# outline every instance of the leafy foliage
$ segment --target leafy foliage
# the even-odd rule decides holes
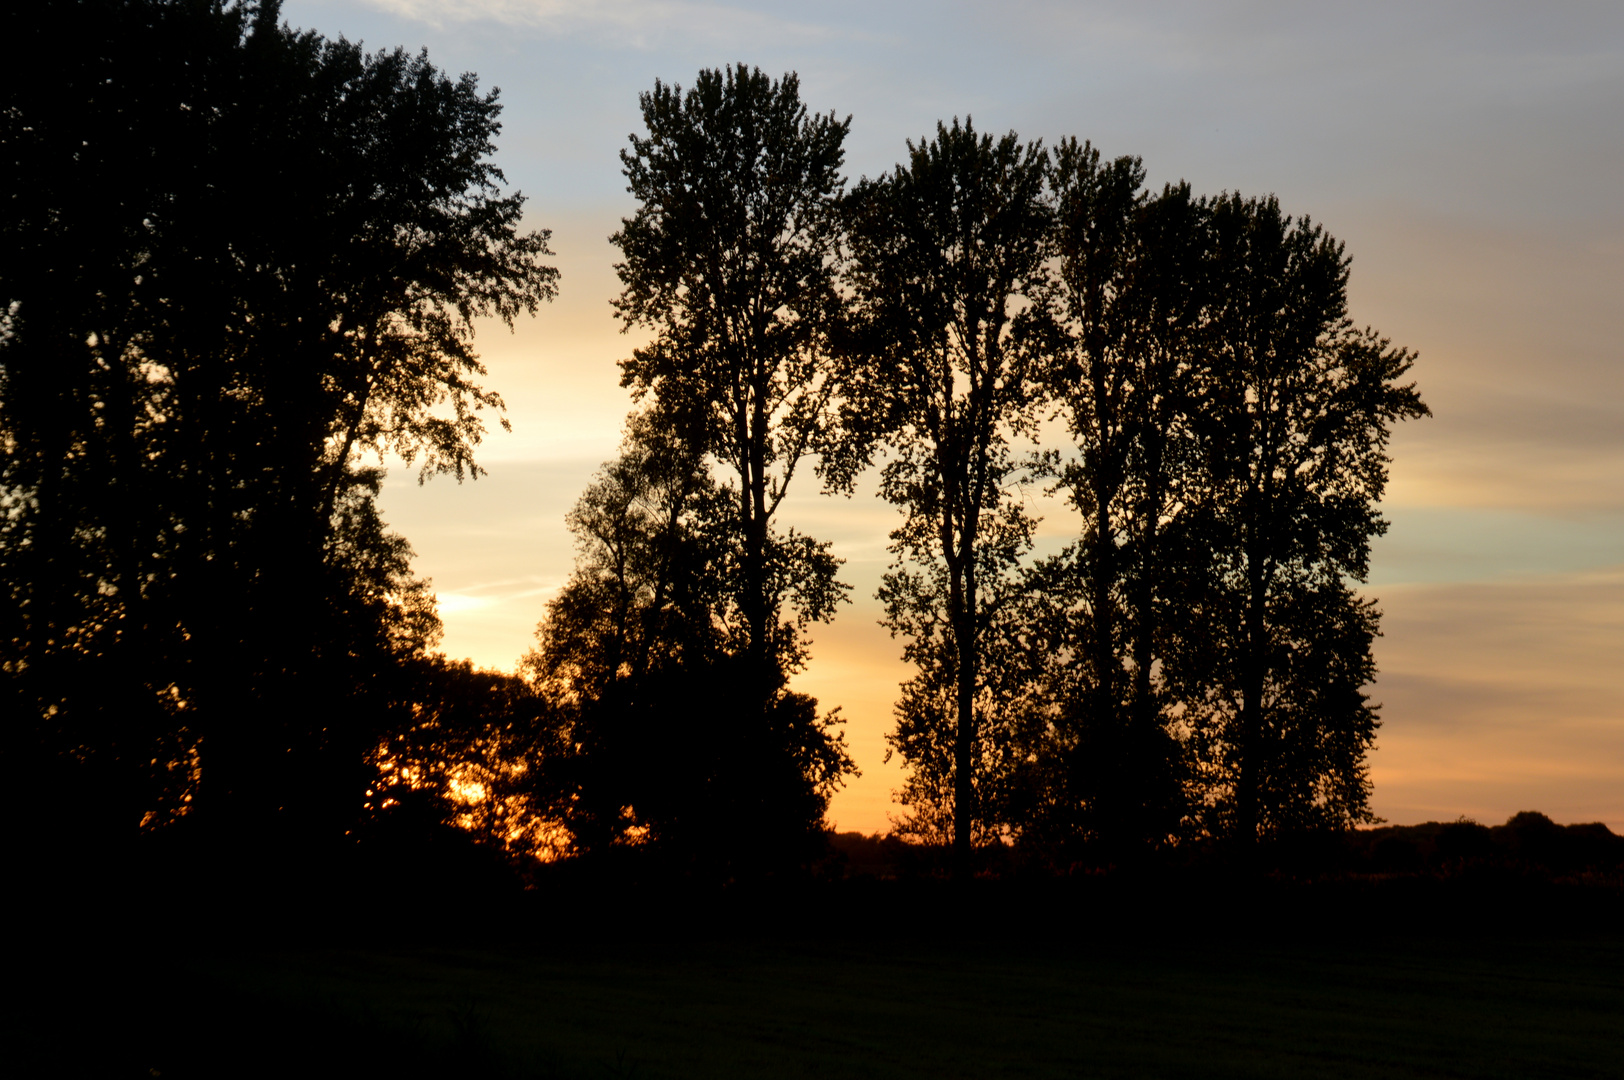
[[[1215,273],[1224,286],[1213,293],[1213,347],[1198,422],[1207,495],[1190,522],[1191,549],[1208,553],[1193,586],[1192,601],[1203,633],[1169,664],[1202,747],[1210,828],[1250,843],[1259,833],[1370,821],[1365,753],[1376,737],[1377,715],[1361,688],[1375,676],[1371,645],[1378,628],[1375,607],[1349,587],[1367,576],[1370,540],[1387,528],[1377,508],[1388,474],[1390,429],[1399,420],[1429,415],[1413,384],[1400,384],[1415,358],[1345,316],[1349,263],[1341,245],[1312,222],[1287,216],[1275,200],[1225,196],[1210,203]]]
[[[744,557],[733,514],[735,492],[714,480],[699,451],[659,414],[634,414],[620,458],[606,464],[567,518],[579,547],[576,570],[551,604],[524,667],[540,694],[564,710],[575,751],[567,820],[577,852],[646,845],[698,871],[737,870],[754,862],[798,861],[821,826],[829,797],[853,768],[831,715],[818,717],[815,701],[801,694],[777,691],[763,708],[751,676],[748,633],[734,589]],[[833,559],[794,535],[769,538],[769,594],[775,611],[787,605],[800,614],[825,610],[838,594],[806,595],[807,576],[795,571],[815,558],[825,560],[809,584],[824,589],[833,578]]]
[[[1061,703],[1054,747],[1063,787],[1056,800],[1060,830],[1078,828],[1119,858],[1177,836],[1184,816],[1184,760],[1176,731],[1178,707],[1156,674],[1179,624],[1178,597],[1186,568],[1179,528],[1201,483],[1190,419],[1199,408],[1197,376],[1204,358],[1209,282],[1205,218],[1187,185],[1170,186],[1154,197],[1141,190],[1145,171],[1136,157],[1102,163],[1098,150],[1070,139],[1055,149],[1056,279],[1044,301],[1060,335],[1046,379],[1066,421],[1078,454],[1060,472],[1060,485],[1084,519],[1080,539],[1034,578],[1051,610],[1045,620],[1052,692]]]
[[[404,51],[377,53],[277,25],[278,6],[156,0],[53,0],[12,20],[13,46],[46,59],[49,81],[8,69],[0,132],[11,203],[0,229],[0,301],[9,317],[0,352],[0,581],[8,594],[0,660],[34,755],[77,760],[70,789],[105,807],[103,770],[123,776],[113,820],[160,822],[193,807],[238,820],[341,821],[360,802],[365,752],[402,700],[401,662],[430,648],[438,631],[426,585],[411,578],[406,543],[386,530],[374,509],[381,472],[361,465],[362,453],[397,452],[431,474],[475,475],[483,411],[501,408],[470,345],[476,316],[511,319],[554,294],[544,234],[518,231],[522,196],[500,194],[501,173],[490,163],[498,102]]]
[[[515,673],[476,669],[469,661],[453,662],[434,655],[410,663],[410,716],[387,731],[368,757],[375,776],[367,791],[365,839],[383,835],[409,844],[436,830],[461,829],[488,847],[519,861],[557,858],[569,852],[569,839],[565,825],[575,749],[569,741],[569,725],[556,704]]]
[[[938,127],[936,139],[909,147],[909,161],[876,181],[865,181],[850,196],[851,284],[858,306],[863,360],[851,376],[846,423],[859,445],[884,447],[889,457],[881,470],[880,495],[903,509],[903,522],[890,536],[898,560],[881,589],[888,628],[906,638],[905,655],[921,672],[904,686],[893,745],[912,770],[902,801],[918,810],[911,829],[937,837],[950,817],[954,847],[963,856],[977,838],[998,834],[1009,825],[1001,805],[1026,743],[1015,732],[1030,720],[1001,678],[1012,670],[1001,654],[1017,648],[999,614],[1018,590],[1017,561],[1030,547],[1034,524],[1015,489],[1024,473],[1011,440],[1035,434],[1040,400],[1024,312],[1043,280],[1043,243],[1051,213],[1043,198],[1048,158],[1037,144],[1022,146],[1013,132],[996,140],[959,121]]]
[[[891,539],[900,558],[879,595],[919,674],[904,685],[893,744],[908,766],[906,829],[942,842],[950,819],[959,850],[1000,838],[1063,846],[1082,840],[1113,862],[1200,835],[1253,839],[1370,821],[1365,758],[1378,724],[1363,689],[1373,679],[1377,607],[1352,589],[1366,574],[1393,423],[1427,413],[1412,385],[1399,385],[1414,357],[1346,320],[1347,261],[1338,243],[1268,199],[1197,199],[1184,183],[1147,194],[1137,158],[1105,162],[1090,145],[1064,141],[1048,161],[1008,137],[996,147],[955,124],[889,176],[859,186],[851,198],[852,284],[864,358],[848,382],[850,459],[887,447],[880,492],[908,514]],[[1034,524],[1005,490],[1024,468],[1051,473],[1083,518],[1081,536],[1059,556],[1023,567]],[[1017,460],[1009,438],[1036,432],[1037,405],[1055,402],[1076,447],[1070,459]],[[1029,178],[1014,199],[1017,162]]]
[[[571,683],[577,701],[586,701],[587,760],[628,779],[628,791],[589,811],[599,844],[632,828],[691,853],[704,830],[756,831],[765,840],[733,847],[794,849],[819,829],[827,797],[852,764],[809,698],[786,691],[786,679],[806,661],[805,628],[829,617],[846,594],[828,545],[774,523],[800,463],[824,447],[837,375],[828,350],[842,310],[835,282],[845,121],[807,113],[794,74],[776,81],[743,66],[700,72],[691,91],[659,82],[640,98],[647,137],[634,135],[620,159],[639,208],[612,238],[626,258],[616,267],[624,287],[615,305],[625,325],[652,328],[655,340],[622,362],[623,383],[654,402],[648,418],[576,511],[571,525],[586,542],[581,568],[542,626],[537,677]],[[661,424],[682,465],[674,473],[644,424]],[[710,480],[711,461],[732,474],[724,485]],[[621,558],[623,552],[649,551],[652,562]]]
[[[625,324],[654,329],[655,340],[622,363],[624,384],[653,395],[663,413],[703,454],[712,455],[736,476],[734,525],[741,551],[736,594],[748,650],[770,690],[797,646],[774,601],[771,526],[798,466],[823,443],[836,381],[827,350],[842,306],[835,286],[843,142],[850,122],[807,113],[793,73],[777,81],[742,66],[700,72],[691,91],[659,82],[640,99],[648,137],[633,136],[620,157],[638,210],[611,239],[626,257],[616,268],[625,288],[614,304]],[[780,550],[779,556],[808,555],[791,573],[809,580],[827,565],[823,546],[803,540]],[[826,618],[838,593],[831,574],[822,586],[805,589],[805,618]]]

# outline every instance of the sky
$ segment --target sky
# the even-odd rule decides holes
[[[528,226],[551,229],[562,291],[534,320],[481,326],[477,343],[514,430],[492,432],[481,449],[488,476],[463,485],[392,469],[382,505],[439,595],[448,654],[511,671],[574,559],[563,516],[601,463],[613,456],[630,402],[615,364],[643,339],[621,333],[608,302],[619,291],[608,237],[634,209],[616,155],[641,125],[637,97],[657,80],[689,85],[699,69],[744,61],[775,76],[795,70],[810,108],[852,118],[846,161],[851,178],[885,172],[940,121],[970,115],[981,131],[1089,139],[1105,154],[1142,156],[1152,185],[1187,179],[1198,193],[1277,194],[1287,211],[1323,224],[1352,256],[1351,315],[1420,355],[1413,374],[1435,417],[1401,426],[1368,588],[1385,613],[1374,688],[1384,722],[1371,761],[1374,812],[1395,824],[1469,816],[1492,825],[1526,808],[1624,831],[1624,277],[1624,4],[1606,3],[921,2],[691,3],[660,0],[292,0],[282,11],[291,24],[382,48],[426,49],[435,65],[502,89],[503,125],[495,161],[527,199]],[[785,503],[784,522],[833,543],[856,601],[814,634],[813,662],[794,684],[841,711],[860,775],[833,799],[830,816],[837,829],[885,830],[902,772],[883,758],[897,684],[909,674],[873,600],[897,511],[868,495],[829,499],[808,482]],[[1045,543],[1061,543],[1075,525],[1062,506],[1046,506]]]

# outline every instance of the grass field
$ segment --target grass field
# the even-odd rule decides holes
[[[303,1076],[774,1077],[1615,1077],[1624,1075],[1624,937],[1591,935],[1581,938],[1415,937],[1405,940],[1298,943],[1277,939],[1157,946],[1129,938],[1057,947],[733,940],[489,948],[236,949],[205,954],[171,968],[164,980],[131,968],[77,997],[60,986],[11,1014],[6,1035],[21,1075]]]

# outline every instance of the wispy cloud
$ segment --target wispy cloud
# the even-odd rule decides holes
[[[496,602],[494,598],[473,596],[461,593],[443,593],[436,596],[437,608],[441,616],[464,613],[487,607]]]
[[[436,594],[440,614],[459,613],[478,610],[539,596],[551,597],[562,586],[563,580],[556,576],[528,576],[501,580],[458,585],[455,591]]]
[[[669,18],[688,5],[651,0],[509,0],[367,0],[370,6],[401,17],[435,26],[472,22],[493,22],[520,27],[561,27],[592,23],[606,23],[626,27]]]
[[[768,35],[805,41],[849,36],[831,26],[780,17],[771,13],[725,4],[684,2],[679,0],[432,0],[365,0],[371,7],[437,28],[460,24],[491,23],[557,37],[577,33],[611,33],[619,45],[640,49],[655,48],[668,38],[698,39],[720,44],[755,42]]]

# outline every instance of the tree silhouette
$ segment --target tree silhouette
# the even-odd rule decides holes
[[[1387,527],[1376,506],[1388,477],[1387,445],[1393,422],[1429,414],[1413,384],[1399,384],[1415,357],[1345,317],[1349,262],[1341,245],[1312,222],[1284,215],[1276,200],[1228,195],[1210,203],[1215,278],[1209,354],[1197,417],[1206,491],[1188,522],[1191,549],[1207,553],[1188,612],[1186,645],[1167,662],[1203,760],[1209,831],[1250,845],[1261,834],[1370,821],[1365,754],[1374,739],[1378,716],[1361,688],[1375,676],[1371,648],[1379,617],[1374,602],[1352,590],[1367,575],[1370,539]]]
[[[803,861],[821,827],[829,797],[853,767],[830,716],[819,717],[812,698],[779,690],[763,708],[747,671],[751,635],[736,592],[744,558],[735,518],[736,491],[715,481],[696,445],[659,411],[632,416],[620,457],[604,466],[567,518],[579,549],[575,571],[549,607],[524,667],[540,694],[561,709],[576,753],[570,766],[568,823],[577,853],[644,845],[691,871],[737,873]],[[833,607],[833,559],[803,538],[769,535],[767,590],[771,611],[792,610],[803,620]],[[778,660],[799,662],[799,632],[795,652]]]
[[[407,710],[369,753],[373,774],[367,790],[362,840],[385,838],[401,846],[432,840],[432,834],[460,830],[474,841],[519,860],[557,857],[568,852],[565,819],[569,811],[575,753],[567,719],[557,705],[518,674],[475,668],[470,662],[429,655],[405,665]]]
[[[623,362],[624,384],[653,396],[663,415],[705,454],[713,456],[737,477],[733,526],[741,555],[734,593],[755,695],[770,703],[798,649],[794,619],[784,623],[773,589],[773,522],[801,460],[821,446],[834,382],[827,343],[841,305],[834,285],[843,143],[850,122],[808,114],[793,72],[776,81],[742,66],[700,72],[691,91],[660,83],[639,98],[648,136],[632,136],[620,159],[639,209],[611,239],[626,257],[616,268],[625,289],[614,305],[626,325],[652,328],[656,339]],[[804,552],[812,558],[797,574],[805,579],[828,570],[830,585],[809,590],[807,596],[833,597],[832,568],[823,546],[799,538],[782,553]],[[822,619],[830,609],[814,606],[803,613]]]
[[[426,650],[438,631],[426,590],[408,571],[409,548],[383,526],[374,506],[381,474],[360,456],[393,450],[430,473],[475,474],[482,410],[501,408],[470,345],[476,315],[511,319],[553,295],[556,273],[542,264],[547,235],[518,231],[522,196],[499,194],[500,172],[489,162],[499,106],[494,97],[400,50],[367,55],[356,45],[278,26],[278,5],[115,0],[50,1],[10,20],[13,46],[45,59],[46,80],[7,70],[0,133],[11,202],[0,228],[0,303],[9,314],[0,353],[0,490],[6,507],[0,573],[10,603],[0,649],[9,694],[41,770],[121,829],[192,814],[247,829],[297,819],[331,832],[361,805],[370,747],[402,706],[401,662]]]
[[[642,815],[657,832],[754,831],[787,849],[819,825],[829,790],[851,766],[809,699],[786,691],[786,678],[805,661],[805,626],[829,618],[845,593],[827,544],[775,527],[775,518],[802,461],[823,447],[836,378],[828,347],[842,307],[835,286],[843,144],[849,122],[807,113],[794,73],[774,82],[756,69],[701,70],[691,90],[659,83],[640,99],[647,137],[633,136],[620,158],[638,209],[612,238],[625,257],[616,268],[624,287],[614,306],[625,324],[652,328],[656,339],[622,362],[624,384],[654,401],[653,415],[697,462],[713,460],[732,474],[728,483],[713,488],[731,509],[707,501],[702,528],[725,565],[708,581],[682,580],[707,594],[690,613],[710,623],[682,643],[679,661],[611,682],[617,695],[636,691],[640,705],[608,700],[598,732],[631,738],[653,770],[625,820]],[[648,751],[680,738],[699,739],[710,748],[701,755],[650,757]],[[563,608],[553,608],[550,622],[570,626]],[[601,761],[631,760],[617,750],[597,755]],[[731,819],[703,808],[733,806]]]
[[[1172,702],[1156,673],[1178,620],[1174,611],[1182,567],[1177,525],[1199,471],[1191,429],[1208,293],[1205,217],[1186,185],[1170,186],[1153,198],[1142,190],[1144,171],[1139,159],[1124,157],[1102,164],[1098,150],[1070,139],[1056,148],[1054,178],[1058,275],[1046,303],[1064,332],[1048,374],[1051,393],[1059,401],[1079,455],[1061,470],[1061,485],[1085,520],[1080,541],[1040,571],[1037,583],[1051,606],[1048,656],[1058,709],[1057,737],[1066,793],[1058,800],[1071,824],[1102,843],[1111,858],[1122,858],[1176,834],[1185,812],[1181,747],[1172,730]]]
[[[1002,610],[1018,587],[1017,559],[1029,548],[1034,524],[1011,487],[1024,475],[1011,439],[1035,434],[1037,397],[1031,353],[1022,347],[1022,309],[1041,281],[1049,210],[1043,196],[1048,158],[1037,144],[1021,145],[1013,132],[996,140],[956,121],[938,126],[936,139],[909,145],[909,161],[877,180],[863,182],[850,196],[851,280],[862,329],[864,361],[850,379],[847,423],[853,439],[891,454],[881,473],[881,496],[903,508],[903,523],[890,537],[899,562],[885,577],[886,626],[907,639],[905,657],[921,670],[904,688],[893,745],[912,771],[903,795],[918,823],[950,817],[956,862],[963,870],[972,845],[997,829],[996,792],[1012,775],[1012,731],[1025,715],[1001,683],[1009,671],[994,642]]]

